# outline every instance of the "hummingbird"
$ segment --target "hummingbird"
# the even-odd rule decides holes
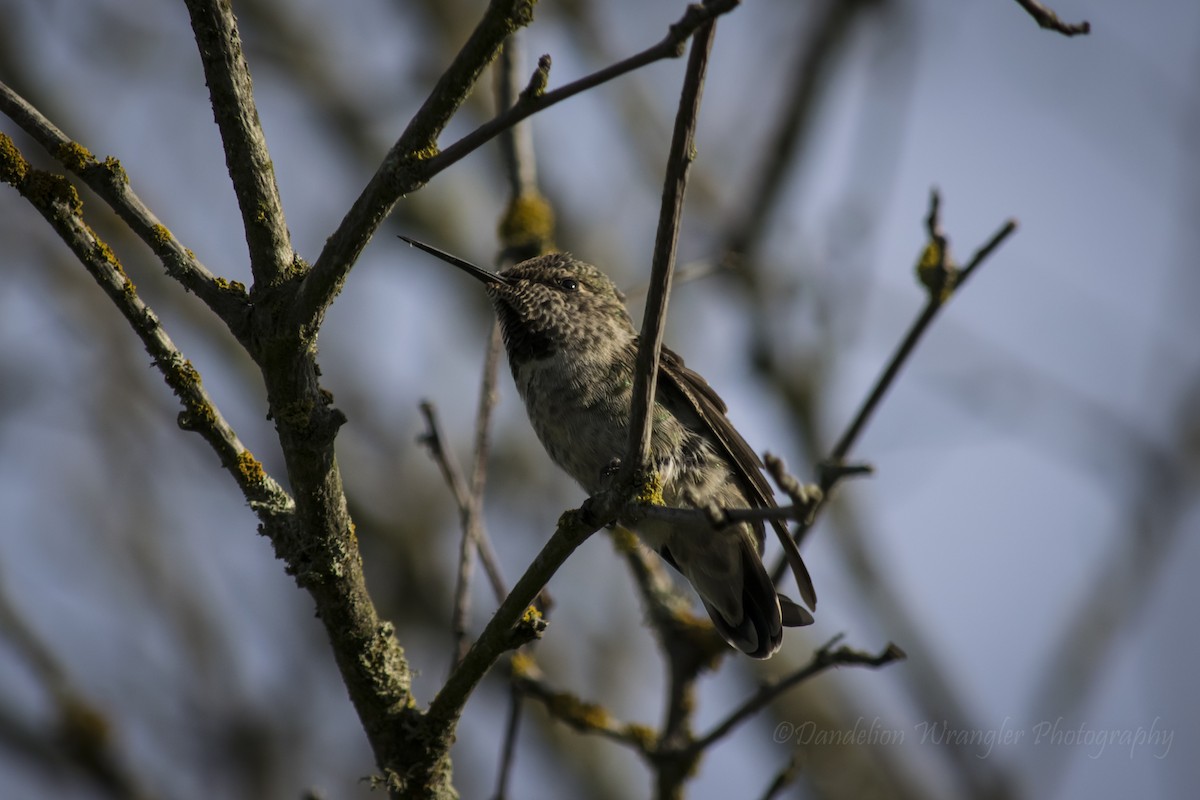
[[[564,253],[541,255],[493,272],[403,235],[403,240],[457,267],[483,283],[496,312],[514,380],[536,434],[550,458],[591,494],[598,493],[627,448],[634,371],[639,338],[620,291],[600,269]],[[665,505],[686,508],[776,508],[760,459],[728,420],[725,403],[701,376],[684,365],[684,360],[664,345],[661,352],[654,411],[650,463],[660,479]],[[729,645],[754,658],[767,659],[781,648],[782,628],[812,624],[810,612],[777,591],[761,560],[765,542],[764,523],[736,523],[717,529],[706,521],[693,523],[668,522],[647,517],[630,526],[643,542],[686,578],[699,596],[718,633]],[[806,606],[815,610],[816,597],[810,576],[783,520],[771,521]]]

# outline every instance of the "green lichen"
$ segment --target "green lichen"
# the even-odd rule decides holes
[[[308,273],[309,266],[305,260],[297,253],[293,252],[293,257],[287,266],[285,271],[287,279],[299,279]]]
[[[10,137],[0,132],[0,180],[13,186],[19,188],[26,178],[30,170],[30,166]]]
[[[77,142],[67,141],[58,147],[55,154],[59,161],[68,169],[73,172],[80,173],[95,163],[95,158],[87,148]]]
[[[315,406],[309,399],[302,399],[284,405],[276,415],[278,420],[285,425],[298,428],[307,426]]]

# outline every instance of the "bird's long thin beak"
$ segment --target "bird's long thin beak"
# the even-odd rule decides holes
[[[457,267],[484,283],[497,283],[505,285],[510,283],[509,279],[451,254],[414,239],[402,235],[398,237],[413,246],[418,248],[432,255]]]

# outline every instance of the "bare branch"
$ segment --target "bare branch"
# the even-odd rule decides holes
[[[1016,220],[1008,220],[975,255],[966,267],[959,272],[949,261],[947,241],[940,228],[939,217],[940,196],[935,189],[931,193],[930,208],[927,226],[931,239],[931,248],[935,249],[938,262],[936,269],[945,275],[956,275],[954,279],[946,278],[930,287],[927,305],[915,320],[851,422],[831,451],[828,462],[836,464],[844,460],[882,399],[909,358],[922,337],[952,293],[946,290],[960,288],[979,266],[1017,228]],[[821,487],[827,492],[833,485]]]
[[[185,0],[201,59],[216,121],[220,131],[228,168],[241,213],[255,285],[262,290],[284,280],[295,256],[292,249],[272,163],[253,97],[252,82],[230,0]]]
[[[524,618],[530,625],[540,621],[540,614],[530,605],[550,578],[573,552],[596,531],[615,516],[614,496],[591,497],[581,509],[564,513],[559,520],[556,530],[498,609],[481,634],[430,704],[425,717],[425,726],[432,747],[447,751],[453,739],[453,732],[464,706],[479,682],[504,652],[522,643],[513,633],[514,627]]]
[[[1016,0],[1037,23],[1042,28],[1058,32],[1068,37],[1090,33],[1090,23],[1086,20],[1079,23],[1066,23],[1060,20],[1055,12],[1036,0]]]
[[[683,54],[683,45],[701,26],[734,9],[740,4],[740,0],[707,0],[702,4],[690,5],[684,16],[670,28],[666,37],[653,46],[619,62],[550,92],[540,93],[536,90],[540,73],[549,69],[548,61],[544,66],[539,61],[539,68],[530,84],[532,91],[523,92],[517,103],[507,110],[440,152],[419,167],[420,180],[425,181],[468,155],[509,127],[528,117],[564,100],[654,62],[669,58],[677,58]]]
[[[594,734],[629,747],[648,757],[653,751],[657,738],[653,729],[647,725],[620,722],[601,704],[584,701],[572,693],[554,690],[541,677],[540,672],[528,657],[514,657],[513,672],[513,684],[522,694],[533,698],[543,705],[551,716],[579,732],[587,734]]]
[[[420,166],[435,156],[437,137],[468,95],[485,67],[493,61],[507,36],[532,21],[532,0],[492,0],[479,23],[383,161],[325,246],[300,286],[292,316],[300,325],[311,330],[318,328],[329,305],[340,290],[350,270],[366,244],[400,197],[417,189],[434,173]]]
[[[4,83],[0,81],[0,109],[68,169],[84,181],[152,250],[162,263],[168,274],[194,293],[219,316],[240,341],[246,335],[248,304],[244,287],[213,275],[157,218],[131,188],[125,172],[118,161],[110,157],[99,163],[86,148],[68,137],[33,106]]]
[[[780,695],[802,682],[835,666],[862,666],[877,668],[906,658],[905,652],[891,642],[880,652],[874,655],[843,646],[834,651],[833,647],[843,636],[839,634],[816,652],[808,664],[790,675],[764,685],[708,733],[698,738],[690,747],[695,752],[701,752],[729,733],[740,724],[763,708]]]
[[[695,157],[695,134],[708,58],[715,32],[715,20],[708,20],[699,27],[693,40],[687,66],[669,154],[658,227],[652,262],[650,284],[640,336],[633,383],[627,454],[621,470],[622,484],[636,473],[648,469],[652,430],[651,415],[655,396],[661,348],[675,258],[683,199],[689,168]]]
[[[251,507],[269,529],[291,525],[294,506],[292,499],[243,445],[202,387],[199,373],[181,353],[162,327],[156,314],[143,302],[109,246],[98,238],[82,218],[82,201],[66,177],[31,168],[8,135],[0,134],[0,179],[14,186],[47,220],[130,324],[169,386],[185,407],[178,417],[181,428],[199,433],[217,454],[223,467],[232,475]]]

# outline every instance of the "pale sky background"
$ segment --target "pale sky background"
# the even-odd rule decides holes
[[[1014,732],[1020,741],[964,750],[1012,781],[1011,796],[1047,798],[1187,797],[1200,780],[1196,566],[1200,561],[1194,463],[1200,365],[1197,263],[1200,196],[1200,4],[1188,0],[1056,2],[1063,20],[1090,19],[1092,34],[1071,39],[1040,30],[1012,0],[906,0],[862,28],[824,91],[808,156],[793,173],[758,253],[792,293],[780,296],[771,327],[801,364],[817,327],[841,355],[828,382],[822,436],[834,439],[924,299],[912,277],[931,185],[942,190],[944,226],[963,261],[1010,216],[1021,226],[944,312],[854,451],[878,473],[845,488],[897,610],[920,627],[921,641],[906,641],[847,566],[834,525],[819,525],[804,551],[822,598],[815,628],[784,650],[798,664],[831,635],[871,652],[893,640],[911,660],[877,671],[842,669],[811,684],[850,698],[865,720],[899,734],[891,760],[936,775],[925,784],[945,798],[962,792],[932,736],[937,722],[912,700],[905,672],[937,661],[977,732]],[[315,784],[334,797],[362,796],[371,756],[328,657],[309,663],[312,605],[283,572],[233,486],[198,438],[175,429],[173,401],[122,322],[91,284],[63,277],[83,272],[12,188],[0,186],[0,516],[0,580],[10,601],[42,635],[92,701],[116,709],[147,693],[153,710],[132,714],[119,731],[131,760],[169,797],[223,796],[188,766],[219,757],[203,739],[203,709],[171,694],[171,674],[194,666],[159,612],[171,603],[173,579],[195,584],[228,650],[238,689],[226,702],[261,711],[302,685],[319,729],[290,796]],[[436,400],[458,452],[467,454],[486,318],[474,284],[401,246],[392,234],[436,217],[440,245],[481,263],[491,259],[505,188],[493,155],[476,152],[401,206],[361,258],[320,337],[325,382],[351,417],[338,442],[346,478],[371,514],[388,515],[389,485],[427,486],[447,572],[458,534],[435,468],[417,446],[419,398]],[[118,156],[143,199],[215,272],[248,282],[244,240],[182,4],[4,0],[12,63],[52,106],[41,109],[98,154]],[[541,181],[560,215],[560,244],[632,287],[644,280],[656,223],[659,185],[683,60],[661,64],[534,118]],[[802,25],[791,3],[752,1],[720,22],[702,111],[697,168],[715,190],[712,201],[693,200],[683,226],[682,261],[710,257],[723,219],[737,212],[760,155],[753,149],[787,80]],[[558,684],[607,700],[621,717],[656,723],[662,676],[628,579],[602,536],[592,539],[552,581],[558,605],[545,648]],[[310,58],[330,62],[349,97],[370,101],[376,160],[417,107],[453,46],[426,40],[404,3],[294,4],[309,34],[330,37]],[[255,66],[269,39],[246,36],[259,104],[297,251],[312,261],[372,169],[327,147],[328,118],[295,89],[305,76]],[[667,341],[718,389],[750,444],[781,453],[802,478],[811,474],[781,403],[745,365],[746,304],[722,277],[678,286]],[[138,283],[245,442],[283,478],[256,376],[204,327],[204,313],[127,242]],[[499,478],[488,504],[488,523],[511,579],[581,492],[532,449],[536,502],[513,506]],[[758,794],[791,753],[765,725],[741,731],[707,757],[690,797],[715,799]],[[141,498],[130,483],[146,454],[160,454],[151,503],[167,582],[156,589],[110,579],[133,558],[118,541],[88,534]],[[474,698],[455,758],[463,797],[487,796],[506,707],[502,690]],[[683,4],[618,2],[598,10],[597,40],[610,61],[651,45],[682,12]],[[1118,631],[1082,672],[1094,680],[1057,730],[1157,736],[1142,745],[1047,741],[1076,668],[1062,653],[1084,621]],[[566,30],[555,3],[543,0],[525,40],[531,54],[553,54],[552,87],[599,66]],[[0,746],[0,797],[91,796],[78,784],[52,781]],[[129,382],[143,387],[127,418],[95,419],[96,391],[114,348],[130,356]],[[46,709],[30,670],[0,642],[0,698],[33,718]],[[623,137],[618,109],[632,85],[659,110],[642,132],[659,130],[656,152],[637,155]],[[446,657],[443,643],[400,627],[423,701],[441,683]],[[552,758],[531,745],[518,758],[515,797],[560,797]],[[750,674],[728,666],[701,693],[701,731],[754,686]],[[526,446],[533,438],[503,366],[497,435]],[[811,320],[813,291],[839,298],[826,328]],[[647,792],[646,772],[632,757],[616,755],[634,793]],[[1177,486],[1178,506],[1137,505],[1167,484]],[[478,106],[450,125],[443,146],[479,122]],[[473,623],[478,631],[492,606],[480,585]],[[377,452],[381,429],[403,450]]]

